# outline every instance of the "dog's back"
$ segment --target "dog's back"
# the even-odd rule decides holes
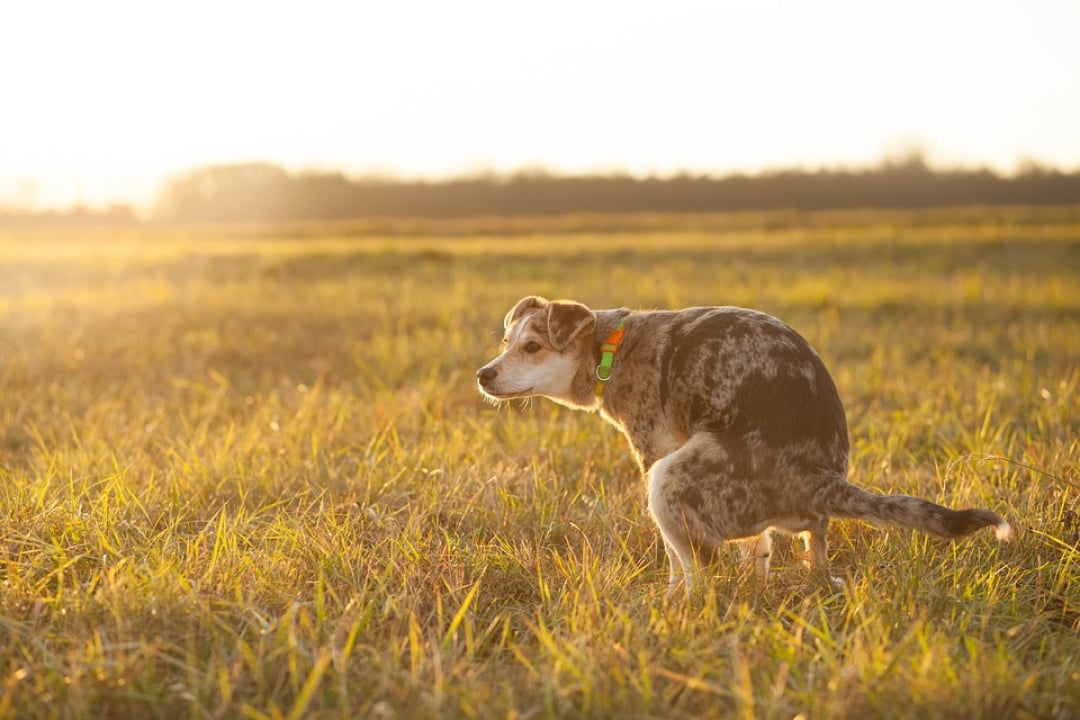
[[[668,433],[685,440],[702,431],[724,439],[732,472],[749,477],[804,475],[811,465],[817,474],[847,475],[848,435],[844,409],[835,385],[819,356],[799,334],[777,319],[760,312],[735,307],[717,307],[668,312],[633,313],[627,320],[632,324],[620,352],[617,382],[606,394],[604,411],[637,437]],[[644,470],[660,458],[644,450]]]

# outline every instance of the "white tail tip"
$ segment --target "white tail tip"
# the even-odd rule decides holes
[[[1011,540],[1013,537],[1013,530],[1007,521],[1003,521],[995,526],[994,531],[998,540],[1003,542]]]

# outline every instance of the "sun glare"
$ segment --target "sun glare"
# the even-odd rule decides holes
[[[435,176],[485,169],[504,171],[540,166],[563,172],[622,170],[637,173],[755,171],[763,168],[873,163],[897,141],[916,137],[941,163],[988,164],[1006,170],[1027,156],[1063,167],[1079,166],[1080,56],[1069,34],[1080,25],[1080,5],[1041,1],[1023,5],[921,2],[891,9],[848,1],[809,5],[769,2],[742,6],[684,1],[666,5],[556,2],[537,8],[494,2],[310,3],[198,2],[170,5],[111,0],[101,3],[18,3],[0,10],[0,60],[6,109],[0,128],[0,204],[149,203],[164,175],[206,164],[267,161],[292,169],[323,168]]]

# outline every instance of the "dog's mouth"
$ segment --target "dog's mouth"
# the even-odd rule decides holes
[[[530,396],[533,392],[534,388],[530,387],[521,390],[505,391],[498,391],[491,388],[484,387],[484,385],[478,382],[478,386],[483,394],[488,397],[495,400],[508,400],[518,398],[522,398]]]

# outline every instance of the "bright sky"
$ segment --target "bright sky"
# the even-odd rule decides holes
[[[939,164],[987,165],[1009,171],[1026,157],[1068,169],[1080,169],[1080,3],[1075,0],[910,0],[899,4],[855,0],[776,1],[496,0],[305,0],[298,2],[219,0],[25,0],[0,7],[0,204],[151,203],[165,175],[207,164],[266,160],[286,167],[433,176],[540,165],[558,171],[623,170],[640,174],[687,170],[720,174],[797,165],[867,165],[916,142]]]

